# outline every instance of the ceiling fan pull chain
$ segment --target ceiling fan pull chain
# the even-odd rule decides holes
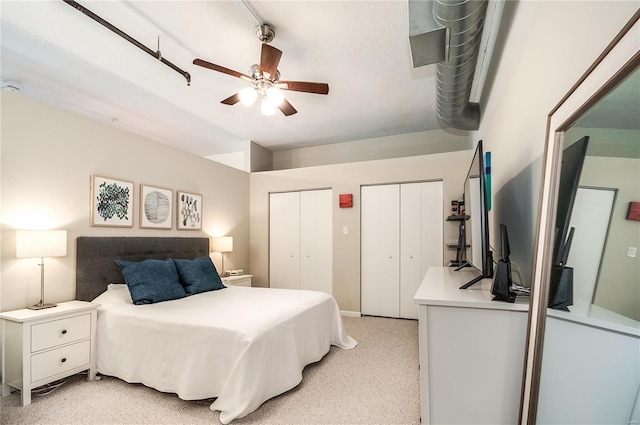
[[[157,47],[158,45],[157,52],[157,58],[158,60],[162,60],[162,55],[160,49],[160,36],[158,36],[157,41]]]

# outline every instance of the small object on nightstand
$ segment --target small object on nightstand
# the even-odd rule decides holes
[[[236,275],[234,276],[223,277],[222,280],[223,284],[230,286],[242,286],[251,287],[251,281],[252,275]]]
[[[56,307],[39,310],[24,309],[0,313],[4,328],[4,363],[3,390],[9,387],[21,390],[22,407],[31,404],[31,391],[35,388],[86,370],[88,371],[88,380],[94,380],[97,372],[95,335],[98,304],[81,301],[60,302]]]

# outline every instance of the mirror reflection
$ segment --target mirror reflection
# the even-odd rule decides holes
[[[553,262],[549,286],[551,303],[555,279],[558,304],[547,310],[541,368],[536,421],[540,424],[623,424],[640,423],[640,257],[640,223],[629,207],[640,200],[640,70],[636,69],[579,119],[564,134],[557,204]],[[572,299],[562,299],[562,282],[572,282]]]
[[[634,202],[640,202],[640,70],[636,70],[575,123],[564,135],[564,152],[580,150],[574,143],[588,137],[586,152],[568,225],[564,226],[569,231],[574,228],[573,239],[570,243],[566,265],[573,268],[573,307],[568,308],[573,312],[637,327],[640,321],[640,222],[628,211]],[[557,222],[561,222],[561,208],[568,195],[560,193],[558,201],[559,208]],[[563,156],[563,170],[573,165],[570,159]],[[563,239],[560,228],[556,234],[557,242]]]

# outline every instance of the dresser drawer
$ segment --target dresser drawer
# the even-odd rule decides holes
[[[31,326],[31,353],[88,338],[91,336],[91,314],[85,314],[66,318],[52,321]]]
[[[83,365],[89,365],[91,361],[91,347],[90,340],[86,340],[81,342],[38,354],[31,356],[31,382],[35,382],[67,371]]]

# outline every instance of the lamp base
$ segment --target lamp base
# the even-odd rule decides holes
[[[37,310],[55,307],[58,305],[56,304],[44,304],[40,303],[35,305],[29,306],[27,307],[28,309]]]

